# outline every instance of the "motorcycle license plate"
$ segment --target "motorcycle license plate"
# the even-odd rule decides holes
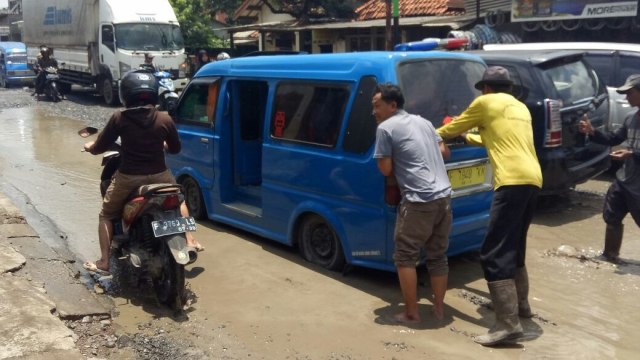
[[[170,219],[154,221],[151,223],[154,234],[155,237],[159,237],[173,234],[196,231],[196,223],[193,217],[180,217],[178,218]]]

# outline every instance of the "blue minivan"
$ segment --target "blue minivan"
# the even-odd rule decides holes
[[[439,127],[445,117],[459,115],[479,93],[473,86],[481,77],[487,65],[478,57],[462,53],[428,51],[424,52],[373,52],[329,54],[261,56],[231,59],[208,64],[199,71],[182,93],[174,115],[183,146],[179,154],[167,155],[167,161],[178,182],[183,185],[190,213],[198,219],[212,219],[297,248],[305,259],[328,269],[340,269],[346,264],[395,271],[392,256],[394,248],[393,238],[398,192],[392,178],[386,178],[378,171],[373,152],[377,124],[372,115],[372,94],[377,83],[390,82],[400,85],[405,95],[407,112],[419,114]],[[446,164],[453,188],[453,226],[450,236],[449,256],[480,248],[486,231],[492,192],[492,171],[484,148],[454,143],[451,158]]]
[[[0,42],[0,86],[7,88],[12,85],[33,86],[36,76],[32,68],[28,66],[26,48],[25,44],[20,42]]]

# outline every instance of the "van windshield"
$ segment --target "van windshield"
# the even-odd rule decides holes
[[[410,113],[419,115],[431,121],[435,127],[439,127],[446,116],[456,116],[463,112],[475,98],[481,94],[473,85],[482,78],[485,67],[482,63],[468,60],[444,59],[432,60],[428,58],[416,61],[408,61],[400,63],[398,69],[398,76],[399,84],[405,96],[405,110]]]
[[[6,63],[9,64],[26,64],[27,62],[27,56],[25,55],[9,55],[7,58]]]
[[[175,25],[165,24],[137,23],[119,24],[115,25],[115,36],[118,48],[127,50],[152,51],[174,51],[184,48],[184,42],[181,31],[179,26]]]
[[[592,98],[598,95],[598,83],[593,74],[585,65],[583,61],[576,61],[574,62],[559,64],[556,66],[544,69],[543,73],[550,78],[560,97],[565,105],[569,105]]]

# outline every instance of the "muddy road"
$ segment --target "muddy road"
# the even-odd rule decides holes
[[[635,359],[640,351],[640,315],[637,310],[637,298],[640,293],[640,231],[630,218],[626,219],[622,255],[628,264],[616,266],[593,259],[601,249],[604,227],[600,213],[604,194],[611,179],[603,176],[578,187],[565,197],[554,198],[539,208],[530,231],[527,261],[531,283],[530,302],[537,317],[522,322],[529,339],[519,345],[494,349],[481,347],[471,340],[472,335],[482,333],[492,324],[493,314],[485,305],[488,293],[476,254],[468,254],[450,259],[451,270],[445,320],[439,322],[429,315],[431,307],[429,284],[423,271],[420,289],[423,324],[411,327],[387,324],[385,317],[398,311],[401,298],[395,274],[356,268],[345,275],[326,271],[303,261],[294,249],[212,222],[200,222],[196,236],[206,249],[187,273],[191,304],[187,319],[173,317],[155,304],[148,291],[106,284],[115,302],[117,315],[114,320],[118,333],[133,339],[139,333],[162,334],[164,341],[182,348],[182,358],[243,359],[414,359]],[[97,233],[99,158],[80,152],[84,140],[75,134],[78,129],[87,125],[100,126],[114,109],[103,107],[88,93],[76,92],[61,104],[37,103],[21,89],[0,90],[0,189],[22,208],[30,224],[54,247],[72,252],[79,261],[98,258]],[[139,358],[167,358],[149,346],[149,351],[136,353]],[[117,350],[103,352],[104,357],[119,358]]]

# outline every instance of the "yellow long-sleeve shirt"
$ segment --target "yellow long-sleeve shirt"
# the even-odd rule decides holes
[[[542,188],[542,175],[534,145],[531,115],[526,106],[509,94],[501,93],[492,93],[477,97],[462,114],[449,124],[437,129],[438,134],[445,139],[452,138],[475,127],[479,129],[479,134],[466,134],[467,143],[484,146],[487,150],[490,162],[494,170],[495,189],[505,185],[533,185]]]

